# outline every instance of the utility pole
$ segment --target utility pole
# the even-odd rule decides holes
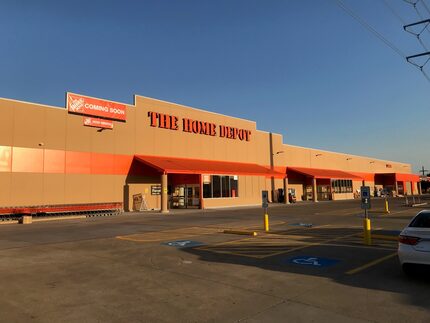
[[[419,171],[422,175],[422,177],[426,177],[426,172],[430,171],[428,170],[426,170],[423,165],[420,171]]]

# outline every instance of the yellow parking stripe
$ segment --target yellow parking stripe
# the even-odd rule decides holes
[[[227,242],[220,243],[212,246],[204,246],[196,248],[196,249],[223,254],[228,254],[261,259],[278,255],[285,254],[311,247],[325,244],[354,236],[356,233],[316,242],[307,242],[294,240],[292,241],[289,236],[283,236],[284,240],[271,241],[267,241],[266,237],[256,238],[250,238]],[[265,251],[263,255],[260,253]],[[282,250],[278,249],[282,248]]]
[[[192,227],[187,227],[189,228],[184,228],[168,230],[152,232],[147,232],[122,236],[116,236],[117,239],[138,242],[154,242],[168,240],[180,239],[190,237],[213,234],[220,231],[214,228]]]
[[[357,273],[371,267],[383,262],[387,260],[396,256],[397,256],[397,252],[390,254],[381,258],[375,260],[364,265],[351,270],[345,273],[348,275],[356,274]]]

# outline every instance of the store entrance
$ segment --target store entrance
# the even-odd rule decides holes
[[[318,201],[326,201],[330,200],[331,194],[331,189],[330,185],[317,185],[317,197]]]
[[[183,209],[188,208],[200,208],[200,186],[197,184],[187,184],[185,185],[176,185],[173,190],[172,195],[172,208],[179,208]]]

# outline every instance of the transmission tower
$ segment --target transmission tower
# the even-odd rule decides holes
[[[425,65],[429,62],[430,58],[430,52],[422,40],[421,36],[424,31],[426,31],[430,33],[430,29],[427,28],[430,24],[430,19],[422,19],[422,20],[409,24],[403,26],[403,29],[407,32],[415,35],[422,46],[425,50],[424,52],[412,55],[406,57],[407,62],[417,67],[423,73],[426,78],[430,81],[430,77],[424,70]],[[407,0],[403,0],[406,2],[414,6],[415,11],[416,10],[420,17],[422,17],[418,10],[416,5],[418,4],[420,0],[412,2]],[[424,0],[422,2],[427,10]]]

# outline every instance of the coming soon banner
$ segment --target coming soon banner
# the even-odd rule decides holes
[[[103,100],[84,96],[70,93],[67,93],[67,100],[66,104],[68,112],[78,114],[93,116],[110,119],[124,121],[126,120],[126,105],[110,101]]]

